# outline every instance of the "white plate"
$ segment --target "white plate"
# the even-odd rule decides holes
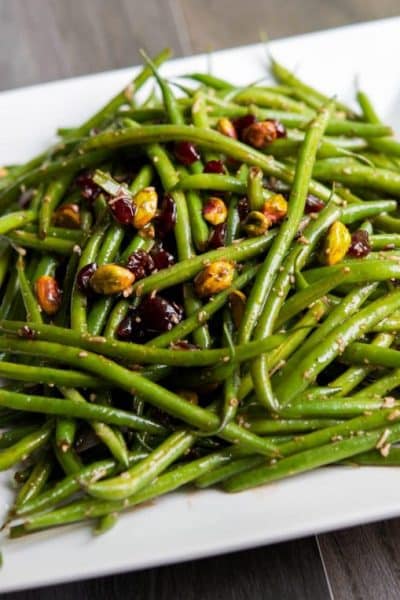
[[[89,527],[82,525],[56,530],[1,544],[5,563],[0,572],[0,592],[109,574],[195,558],[284,540],[327,530],[400,515],[400,473],[398,469],[356,468],[329,468],[250,491],[230,496],[216,490],[174,494],[156,501],[151,505],[126,513],[111,532],[99,538],[92,537]],[[277,41],[270,44],[271,52],[289,66],[297,69],[300,75],[328,93],[350,101],[354,94],[356,77],[372,96],[378,110],[389,123],[400,125],[400,110],[396,111],[400,90],[400,77],[392,67],[400,53],[400,17]],[[0,164],[26,159],[46,146],[51,140],[56,127],[77,124],[95,110],[130,79],[133,70],[127,69],[27,88],[0,94],[1,139],[0,144]],[[255,45],[216,53],[212,58],[213,73],[241,84],[255,80],[264,73],[265,47]],[[204,55],[172,61],[163,71],[168,75],[207,69],[207,60]],[[5,510],[13,495],[8,486],[9,476],[5,473],[0,480],[0,511]]]

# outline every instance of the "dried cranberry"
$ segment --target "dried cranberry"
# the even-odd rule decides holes
[[[237,133],[238,137],[241,138],[242,131],[248,127],[252,125],[257,121],[256,117],[252,114],[248,114],[237,118],[233,120],[233,124]]]
[[[24,325],[18,332],[20,336],[25,338],[31,340],[35,338],[35,332],[29,326],[25,325]]]
[[[174,200],[169,194],[165,194],[162,202],[160,212],[157,218],[157,231],[158,235],[162,238],[166,236],[169,232],[173,230],[176,222],[176,205]]]
[[[151,250],[151,255],[154,265],[154,269],[161,270],[169,267],[173,265],[175,261],[174,256],[170,253],[161,247],[157,246]]]
[[[182,320],[183,314],[183,310],[181,306],[174,302],[171,302],[159,296],[148,296],[143,299],[138,309],[144,331],[150,334],[157,334],[171,330],[176,325]]]
[[[109,206],[114,218],[119,224],[124,225],[131,225],[135,214],[135,208],[129,196],[125,195],[121,195],[116,197],[109,201]]]
[[[101,192],[101,188],[93,181],[93,175],[89,172],[85,171],[76,177],[75,181],[80,190],[82,197],[90,202],[94,201]]]
[[[187,166],[191,165],[195,162],[200,159],[200,155],[197,149],[193,143],[186,141],[182,141],[176,143],[174,147],[174,153],[178,161]]]
[[[143,278],[151,274],[155,267],[153,258],[150,254],[143,250],[139,250],[133,253],[129,256],[127,261],[126,266],[135,276],[135,279],[138,280]]]
[[[92,289],[89,284],[91,278],[97,269],[97,263],[90,263],[86,265],[78,272],[76,281],[78,288],[80,292],[86,295],[90,295],[92,293]]]
[[[19,197],[18,202],[19,207],[22,209],[26,208],[28,206],[32,199],[35,195],[35,190],[31,189],[30,189],[23,191]]]
[[[225,245],[226,222],[221,224],[214,226],[208,241],[208,248],[212,249],[216,249]]]
[[[133,338],[133,333],[135,328],[133,319],[134,317],[134,311],[129,311],[128,313],[122,320],[119,324],[117,330],[117,334],[118,338],[124,341],[131,341]]]
[[[355,258],[361,258],[367,256],[371,250],[371,246],[369,238],[368,232],[360,229],[354,232],[351,237],[351,243],[350,247],[347,254]]]
[[[287,132],[285,126],[278,120],[274,120],[276,135],[277,138],[283,138],[287,136]]]
[[[238,209],[239,217],[241,221],[244,221],[247,217],[250,211],[248,198],[245,196],[241,198],[240,198],[237,205]]]
[[[225,172],[223,160],[210,160],[204,165],[203,172],[206,173],[218,174],[222,174]]]
[[[315,196],[311,194],[310,193],[307,197],[305,207],[305,212],[306,214],[313,213],[317,213],[321,211],[325,206],[324,202]]]

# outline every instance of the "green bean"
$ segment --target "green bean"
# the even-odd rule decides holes
[[[206,473],[197,479],[195,482],[196,487],[203,489],[220,482],[232,476],[264,463],[265,461],[264,457],[254,456],[248,456],[231,459],[228,464],[217,467]]]
[[[247,190],[250,209],[252,210],[259,211],[262,209],[264,203],[263,190],[263,174],[261,169],[257,167],[252,167],[249,171]]]
[[[226,491],[235,492],[266,483],[307,471],[321,466],[342,460],[369,450],[373,449],[380,440],[386,430],[381,429],[374,432],[366,433],[357,437],[347,439],[327,444],[316,449],[307,450],[296,455],[279,460],[273,464],[261,466],[231,478],[223,486]],[[387,428],[389,432],[387,439],[388,443],[400,440],[400,425],[393,425]]]
[[[15,503],[15,509],[22,506],[29,501],[31,501],[39,495],[47,483],[53,468],[53,460],[46,452],[39,461],[35,465],[28,479],[21,488],[18,493]]]
[[[400,233],[400,219],[389,215],[383,214],[376,217],[373,222],[375,226],[383,231],[391,233]]]
[[[0,376],[10,380],[23,381],[30,383],[40,383],[44,384],[70,387],[95,388],[104,387],[104,382],[99,378],[74,370],[65,370],[42,366],[34,366],[23,364],[17,364],[4,361],[0,361]]]
[[[98,523],[94,530],[94,535],[100,535],[108,532],[111,528],[115,526],[118,521],[118,513],[110,513],[100,518]]]
[[[38,496],[28,501],[22,506],[16,506],[16,514],[20,515],[24,515],[28,513],[41,511],[56,505],[68,498],[72,496],[77,492],[81,490],[83,486],[93,483],[102,478],[115,474],[120,471],[122,467],[114,459],[105,459],[83,467],[80,471],[75,474],[66,477],[60,481],[54,484],[52,488],[43,492]],[[141,460],[148,455],[140,451],[136,451],[129,454],[129,464],[130,466]]]
[[[18,229],[23,226],[36,220],[37,216],[35,212],[31,210],[21,210],[23,211],[18,211],[7,214],[0,217],[0,235],[4,235],[8,233],[13,230]]]
[[[87,301],[87,297],[78,289],[76,276],[73,285],[70,306],[70,316],[71,328],[82,333],[87,332],[87,318],[86,313]],[[86,265],[95,261],[98,251],[103,240],[107,225],[100,224],[92,235],[88,240],[81,253],[77,268],[77,274]]]
[[[345,372],[329,384],[335,388],[340,388],[336,395],[342,396],[347,394],[359,385],[374,368],[367,365],[361,366],[350,366]],[[371,344],[381,347],[388,347],[393,343],[394,335],[383,333],[378,335],[372,340]]]
[[[289,247],[297,230],[301,218],[303,214],[309,180],[318,143],[330,114],[330,109],[323,111],[316,122],[310,128],[300,154],[297,165],[294,184],[290,195],[288,218],[281,227],[277,236],[274,241],[265,261],[259,271],[247,303],[245,312],[239,332],[239,340],[243,341],[249,339],[262,309],[271,290],[274,278]]]
[[[255,87],[249,87],[238,92],[233,99],[237,104],[256,104],[262,107],[272,108],[285,111],[289,111],[306,115],[311,118],[314,112],[309,109],[306,105],[283,95],[268,90]]]
[[[75,242],[67,239],[48,237],[44,239],[39,238],[36,234],[30,233],[23,230],[15,230],[7,234],[7,238],[16,245],[33,249],[44,252],[53,252],[57,254],[69,256],[74,249],[75,245]]]
[[[97,436],[109,450],[113,457],[124,466],[128,466],[128,451],[124,439],[119,437],[116,431],[115,431],[108,425],[100,421],[95,421],[91,420],[90,424]],[[83,395],[73,388],[62,388],[62,392],[64,397],[72,401],[85,403],[86,401]],[[76,421],[73,420],[75,429],[76,429]],[[72,439],[74,436],[76,431],[73,431]]]
[[[76,451],[71,447],[64,449],[66,450],[61,449],[56,442],[54,445],[54,453],[57,460],[60,466],[66,475],[70,475],[79,472],[82,468],[82,462]]]
[[[41,356],[64,362],[73,366],[84,366],[85,370],[101,375],[106,380],[129,392],[134,390],[151,404],[183,420],[193,426],[203,430],[216,430],[219,424],[219,419],[214,413],[190,404],[185,400],[134,372],[126,369],[102,356],[83,352],[78,348],[73,348],[47,342],[16,340],[6,340],[0,337],[0,349],[7,347],[7,351],[19,353],[32,353],[36,356]],[[267,454],[271,452],[271,445],[267,442],[231,423],[221,432],[220,436],[230,441],[239,442],[254,451]],[[72,403],[70,416],[78,416],[82,414],[82,418],[93,418],[108,422],[104,415],[112,413],[117,409],[100,406]],[[128,413],[130,421],[139,431],[147,428],[151,432],[156,432],[164,429],[148,420],[144,420]],[[66,414],[65,406],[66,400],[39,398],[38,405],[52,411],[59,410]],[[14,402],[14,406],[26,406],[25,395],[8,395],[12,393],[0,390],[0,406],[2,395],[7,394],[8,403]],[[123,424],[120,420],[118,423],[114,419],[114,424]],[[127,419],[126,414],[123,410],[123,417]],[[91,415],[90,409],[94,409]]]
[[[358,204],[352,204],[343,208],[342,210],[341,221],[345,224],[350,224],[356,221],[362,220],[380,215],[383,213],[395,211],[397,207],[397,202],[392,200],[385,200],[379,201],[371,201]],[[385,215],[385,216],[378,217],[378,219],[391,218]],[[377,219],[373,220],[376,224]]]
[[[276,328],[278,328],[291,318],[300,312],[305,308],[323,296],[346,280],[346,273],[338,271],[334,276],[325,277],[293,295],[284,305],[279,313],[279,317],[276,323]]]
[[[314,418],[276,419],[254,418],[250,420],[246,420],[246,426],[248,430],[259,435],[267,435],[274,434],[299,433],[322,429],[339,424],[344,421],[340,419]]]
[[[260,317],[254,335],[255,340],[259,340],[271,333],[273,328],[274,314],[269,311],[269,300],[274,280],[297,231],[305,207],[311,175],[319,142],[322,136],[332,110],[332,104],[320,112],[319,116],[310,125],[296,163],[295,176],[290,195],[287,219],[282,225],[269,253],[257,276],[255,284],[249,297],[239,333],[239,340],[248,340],[255,326],[256,320]],[[257,395],[261,403],[268,408],[276,408],[277,404],[271,388],[266,358],[261,355],[252,364],[252,376]]]
[[[400,292],[392,292],[382,299],[375,300],[330,332],[317,348],[313,348],[304,359],[299,362],[287,376],[280,381],[276,387],[277,396],[285,403],[289,402],[298,394],[309,386],[320,372],[342,351],[375,323],[383,319],[397,309],[400,302]],[[392,352],[389,350],[377,349],[381,352]]]
[[[33,433],[37,428],[37,424],[29,424],[27,425],[15,425],[12,429],[5,431],[4,430],[0,432],[0,449],[5,449],[17,442],[27,435]],[[1,415],[4,413],[0,413]],[[1,426],[3,427],[3,423]]]
[[[308,97],[314,99],[319,102],[320,105],[326,104],[330,99],[329,97],[323,94],[312,87],[306,84],[297,77],[280,63],[273,59],[271,65],[272,72],[278,81],[293,88],[294,91],[300,91]],[[343,104],[335,100],[335,106],[341,110],[353,117],[353,111]]]
[[[126,300],[120,300],[114,307],[110,315],[104,330],[104,336],[111,339],[115,337],[117,328],[120,323],[126,315],[129,309],[129,302]]]
[[[386,256],[381,256],[379,260],[374,259],[377,256],[371,256],[366,260],[359,261],[359,259],[347,260],[335,265],[324,267],[317,267],[304,272],[304,275],[308,283],[313,283],[322,277],[332,276],[337,273],[344,270],[347,275],[347,283],[362,283],[369,280],[382,281],[394,278],[399,278],[400,270],[399,263],[395,254],[389,254]]]
[[[25,308],[26,314],[26,319],[35,323],[42,323],[41,309],[32,290],[31,286],[26,276],[23,258],[20,255],[17,260],[17,269],[19,285]]]
[[[28,516],[20,526],[14,526],[10,532],[11,538],[28,532],[91,518],[96,518],[117,511],[119,512],[130,507],[144,502],[176,489],[198,478],[204,473],[229,461],[232,455],[235,455],[235,449],[227,448],[175,468],[159,477],[145,488],[127,499],[118,501],[108,501],[92,499],[88,500],[81,500],[59,509],[48,513]]]
[[[400,195],[400,175],[389,170],[373,168],[358,164],[348,159],[334,158],[317,161],[314,167],[313,172],[314,177],[322,181],[330,181],[334,180],[347,185],[354,186],[366,186],[373,190],[381,191],[398,196]]]
[[[343,358],[346,360],[351,360],[352,363],[387,367],[396,369],[400,367],[400,352],[390,348],[384,348],[358,342],[354,342],[344,351]]]
[[[192,446],[195,441],[195,437],[190,433],[183,431],[179,431],[174,433],[167,439],[147,457],[126,471],[116,477],[92,484],[87,487],[87,492],[92,496],[107,500],[116,500],[128,498],[146,486]]]
[[[6,470],[26,458],[35,451],[44,446],[50,438],[55,424],[51,421],[49,421],[40,428],[24,437],[11,446],[5,449],[0,452],[0,471]],[[2,389],[1,394],[11,394],[14,392],[7,392]]]
[[[0,405],[19,410],[24,410],[28,412],[37,412],[51,415],[68,416],[90,420],[95,419],[111,424],[117,425],[126,426],[138,431],[148,431],[152,433],[162,433],[165,429],[157,424],[147,419],[142,418],[125,411],[95,404],[90,404],[64,399],[41,396],[36,396],[29,394],[23,394],[0,389]]]
[[[11,255],[11,246],[7,245],[0,249],[0,288],[2,287],[8,273],[9,264]]]
[[[302,402],[297,400],[295,404],[286,406],[280,410],[280,416],[289,419],[296,419],[315,418],[326,419],[331,418],[344,419],[364,414],[366,412],[380,410],[388,405],[382,396],[372,395],[366,387],[357,394],[348,398],[343,396],[326,399],[321,398],[316,401],[307,400]],[[256,431],[253,427],[250,430]]]
[[[1,318],[5,318],[9,317],[14,304],[15,297],[17,296],[19,289],[19,282],[17,270],[13,269],[10,274],[8,280],[2,299],[0,306],[0,314]]]
[[[51,222],[54,211],[60,203],[67,189],[71,182],[72,178],[72,174],[67,174],[54,181],[50,182],[43,198],[38,217],[38,229],[40,238],[46,238]]]
[[[190,367],[195,366],[206,366],[220,361],[224,363],[229,362],[229,348],[202,350],[193,350],[189,352],[153,347],[149,345],[145,346],[128,342],[113,341],[102,337],[86,335],[72,330],[45,324],[41,325],[32,322],[4,321],[0,323],[0,331],[11,332],[24,336],[23,326],[29,327],[33,331],[34,340],[16,340],[12,339],[0,340],[0,347],[8,348],[13,345],[17,348],[20,341],[25,342],[26,348],[40,339],[61,344],[74,345],[81,350],[81,358],[85,359],[85,350],[116,358],[118,360],[124,359],[139,364],[155,364]],[[235,347],[235,362],[242,362],[250,359],[257,355],[257,352],[268,351],[276,347],[286,339],[287,334],[275,334],[259,342],[249,342]],[[84,361],[78,366],[84,368]]]
[[[375,234],[370,236],[370,240],[371,246],[374,251],[379,250],[384,250],[389,249],[396,248],[400,247],[400,234],[395,234],[391,233],[391,234],[385,233],[387,234]]]

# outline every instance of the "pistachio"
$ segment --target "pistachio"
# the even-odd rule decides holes
[[[157,209],[158,197],[157,193],[154,187],[146,187],[141,190],[135,195],[133,200],[135,208],[135,212],[133,220],[133,224],[136,229],[141,229],[151,221],[155,217]]]
[[[220,260],[207,265],[195,278],[194,283],[196,294],[200,297],[205,297],[210,296],[224,290],[230,286],[232,282],[234,273],[234,263],[224,260]]]
[[[43,275],[37,279],[35,286],[36,294],[41,309],[48,315],[53,315],[57,313],[60,307],[62,294],[57,282],[54,277],[47,275]]]
[[[273,194],[264,204],[262,210],[263,214],[267,217],[272,224],[278,222],[284,218],[287,214],[288,206],[287,202],[283,195],[279,194]]]
[[[111,295],[120,293],[129,288],[135,282],[135,276],[130,270],[115,264],[107,264],[99,266],[90,279],[90,285],[96,293],[104,295]]]
[[[222,134],[228,137],[235,139],[237,139],[237,135],[236,130],[231,120],[225,117],[223,117],[218,120],[217,125],[217,130]]]
[[[261,148],[267,144],[276,140],[278,136],[277,126],[274,120],[266,120],[264,121],[256,122],[245,129],[242,134],[242,138],[244,142],[256,148]]]
[[[251,211],[248,215],[245,221],[243,226],[246,232],[250,236],[258,236],[264,234],[268,230],[271,225],[271,222],[267,216],[263,212],[257,211]]]
[[[221,198],[215,197],[209,197],[203,208],[203,215],[205,220],[214,226],[222,224],[226,221],[228,211],[226,206],[224,202]]]
[[[245,294],[239,290],[233,290],[229,297],[229,305],[235,327],[238,329],[241,323],[245,309],[247,299]]]
[[[81,224],[80,210],[79,205],[71,203],[61,205],[54,213],[53,218],[53,222],[56,226],[74,229],[79,229]]]
[[[345,256],[351,244],[351,236],[349,231],[345,225],[339,221],[335,221],[330,227],[326,236],[322,253],[322,262],[328,265],[334,265],[340,262]]]

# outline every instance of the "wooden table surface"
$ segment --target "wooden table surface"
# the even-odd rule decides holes
[[[267,0],[114,0],[0,0],[0,90],[60,78],[138,64],[141,46],[152,54],[165,46],[172,47],[176,56],[259,41],[260,30],[272,38],[322,29],[365,20],[400,15],[399,0]],[[68,600],[128,598],[134,600],[235,600],[282,599],[388,600],[400,598],[400,519],[379,523],[243,552],[134,573],[6,595],[4,600]]]

